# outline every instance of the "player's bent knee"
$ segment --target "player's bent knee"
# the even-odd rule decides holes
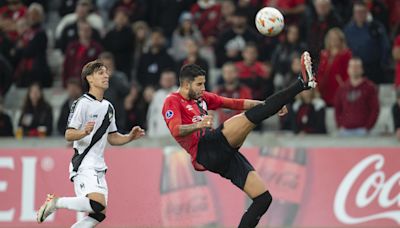
[[[106,215],[102,213],[90,213],[88,216],[98,221],[98,222],[102,222],[106,217]]]
[[[92,210],[96,213],[101,213],[105,208],[105,206],[98,202],[91,199],[90,198],[90,203]]]
[[[257,205],[257,208],[259,208],[261,214],[263,214],[267,211],[269,207],[272,202],[272,196],[269,191],[267,191],[258,196],[253,199],[253,203]]]

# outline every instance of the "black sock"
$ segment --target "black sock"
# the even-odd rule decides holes
[[[284,105],[288,103],[299,93],[304,90],[304,85],[301,80],[297,80],[297,81],[287,88],[276,93],[267,98],[263,104],[260,104],[246,111],[245,115],[250,121],[256,125],[260,124],[264,120],[277,113]]]
[[[253,199],[253,202],[243,216],[240,222],[239,227],[240,228],[254,228],[258,223],[262,215],[266,214],[265,213],[268,209],[272,201],[272,197],[268,190],[262,194]]]

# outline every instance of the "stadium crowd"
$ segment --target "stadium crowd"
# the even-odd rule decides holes
[[[313,58],[313,65],[319,86],[317,91],[305,91],[288,105],[289,115],[279,119],[279,129],[301,134],[327,134],[327,110],[334,110],[333,118],[339,135],[348,136],[367,136],[375,125],[381,110],[389,105],[389,118],[385,118],[393,127],[389,133],[400,137],[400,1],[396,0],[186,0],[61,0],[56,1],[38,0],[7,0],[0,3],[0,136],[40,136],[63,135],[72,102],[83,94],[79,77],[83,65],[98,58],[104,61],[110,71],[110,87],[104,96],[114,104],[118,129],[123,133],[138,124],[147,130],[149,137],[161,137],[169,134],[161,115],[163,100],[167,94],[177,89],[177,73],[184,64],[195,63],[205,69],[207,73],[207,89],[223,96],[238,98],[250,98],[263,100],[274,92],[287,86],[297,77],[300,71],[300,54],[307,49]],[[266,37],[257,32],[254,25],[254,17],[258,10],[265,6],[271,6],[279,9],[285,16],[285,30],[276,37]],[[56,105],[49,101],[55,97],[46,97],[43,90],[61,90],[67,100]],[[26,91],[24,100],[16,113],[12,104],[17,103],[14,91]],[[232,111],[221,110],[214,114],[218,123],[236,114]],[[388,94],[380,89],[393,91],[393,97],[385,107],[379,94]],[[258,131],[269,131],[268,127],[259,126]]]

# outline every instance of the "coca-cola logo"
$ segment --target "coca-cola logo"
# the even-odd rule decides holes
[[[338,220],[346,224],[356,224],[381,219],[390,219],[400,224],[400,193],[393,192],[395,187],[399,187],[400,181],[400,171],[395,172],[392,176],[387,176],[382,169],[385,163],[385,159],[383,155],[379,154],[375,154],[365,158],[350,170],[338,187],[334,201],[334,213]],[[350,202],[355,203],[356,208],[362,209],[367,207],[374,202],[378,204],[381,210],[375,213],[362,216],[355,216],[348,213],[345,207],[350,205]],[[349,198],[350,191],[356,193],[355,199],[351,200]],[[361,175],[368,175],[368,176],[364,181],[360,180]],[[355,184],[356,182],[360,183],[362,181],[360,186],[357,191]],[[372,173],[368,174],[366,170],[371,170],[371,167],[374,171]]]

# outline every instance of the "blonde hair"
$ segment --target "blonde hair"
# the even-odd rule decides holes
[[[341,47],[340,45],[339,49],[342,50],[348,47],[347,46],[347,45],[344,33],[343,32],[340,28],[336,27],[332,28],[327,32],[327,33],[325,37],[324,43],[325,47],[325,49],[329,50],[332,48],[330,44],[330,40],[332,35],[336,35],[338,36],[341,43]]]

